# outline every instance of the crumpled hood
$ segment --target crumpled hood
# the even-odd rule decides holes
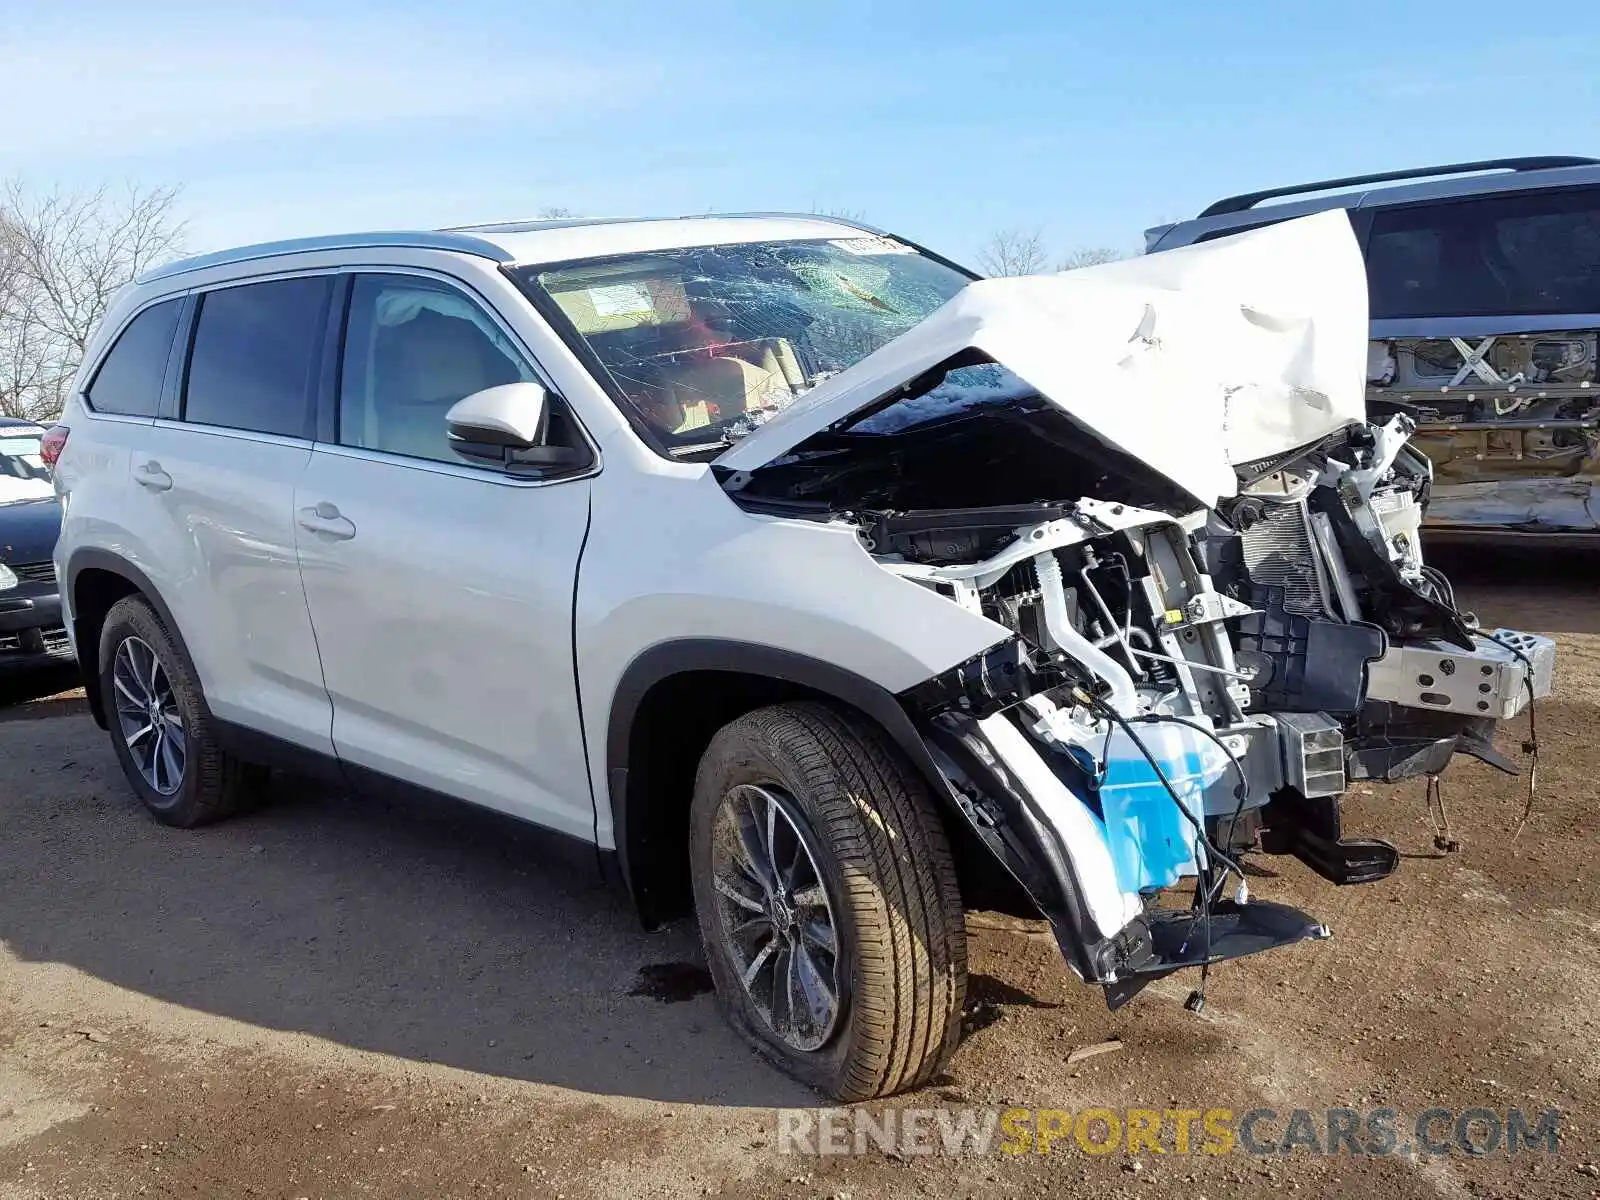
[[[1364,416],[1368,294],[1362,258],[1347,217],[1336,210],[1198,245],[1056,275],[983,280],[972,284],[921,323],[849,369],[827,380],[719,456],[716,465],[734,471],[754,471],[962,352],[975,350],[1005,367],[1104,440],[1139,459],[1209,506],[1237,492],[1236,466],[1299,448]]]

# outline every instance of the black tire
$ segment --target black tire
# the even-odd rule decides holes
[[[871,723],[815,702],[761,708],[734,721],[717,733],[698,766],[691,816],[691,867],[698,920],[718,999],[729,1021],[755,1048],[783,1071],[839,1101],[853,1101],[885,1096],[925,1084],[941,1074],[958,1044],[967,973],[964,915],[949,845],[925,783],[887,738]],[[827,1040],[809,1052],[796,1049],[776,1032],[741,980],[742,968],[728,933],[738,915],[715,885],[713,861],[718,812],[725,798],[747,784],[784,793],[783,809],[810,854],[826,891],[836,935],[836,981],[844,1001]]]
[[[128,596],[117,602],[109,611],[102,627],[98,656],[100,687],[114,751],[131,786],[152,815],[163,824],[186,828],[208,824],[256,805],[262,795],[268,773],[265,768],[241,762],[221,750],[215,735],[215,722],[206,704],[196,672],[182,645],[166,628],[150,604],[141,596]],[[147,780],[128,743],[118,713],[127,693],[120,693],[114,674],[118,651],[130,638],[153,651],[181,722],[184,752],[180,781],[168,795]]]

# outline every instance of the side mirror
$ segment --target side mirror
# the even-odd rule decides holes
[[[546,445],[551,400],[546,389],[537,382],[517,382],[487,388],[466,396],[451,407],[446,416],[449,446],[458,454],[479,463],[492,464],[506,470],[563,468],[580,465],[586,456],[574,447]]]

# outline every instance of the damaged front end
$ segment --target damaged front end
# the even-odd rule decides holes
[[[968,821],[1052,920],[1069,961],[1086,980],[1104,983],[1114,1005],[1162,974],[1327,934],[1319,922],[1284,906],[1222,894],[1222,880],[1245,850],[1292,854],[1334,884],[1376,882],[1398,867],[1397,848],[1379,839],[1345,837],[1339,803],[1348,781],[1438,774],[1457,751],[1515,770],[1492,746],[1493,727],[1550,691],[1554,644],[1542,637],[1502,630],[1484,632],[1454,606],[1447,578],[1422,562],[1417,533],[1427,465],[1405,447],[1405,421],[1379,428],[1357,424],[1286,461],[1246,468],[1238,497],[1195,519],[1103,500],[1014,510],[858,514],[865,542],[886,568],[1014,629],[1016,639],[905,694]],[[1156,896],[1190,874],[1197,877],[1188,907],[1174,910]]]
[[[1362,416],[1363,281],[1348,226],[1310,219],[1205,247],[1047,280],[984,282],[843,377],[792,420],[782,415],[717,462],[722,485],[749,512],[849,524],[880,568],[1006,628],[1010,637],[901,695],[965,823],[1051,922],[1067,963],[1119,1006],[1156,977],[1328,934],[1317,918],[1250,894],[1238,857],[1248,850],[1293,855],[1335,884],[1375,882],[1397,869],[1399,852],[1384,840],[1346,837],[1339,802],[1349,780],[1435,775],[1460,751],[1514,770],[1493,746],[1493,727],[1550,690],[1554,645],[1538,635],[1481,629],[1456,607],[1448,579],[1423,561],[1420,531],[1432,481],[1429,463],[1406,444],[1414,428],[1404,414],[1376,426]],[[1328,294],[1295,293],[1298,267],[1321,261]]]

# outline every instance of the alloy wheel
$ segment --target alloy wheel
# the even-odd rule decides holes
[[[719,900],[723,944],[755,1009],[775,1035],[795,1050],[813,1052],[826,1043],[836,1027],[845,1004],[840,978],[838,931],[831,902],[792,799],[777,787],[742,784],[731,789],[720,802],[713,831],[712,883]]]
[[[182,716],[167,671],[151,646],[138,636],[128,636],[118,646],[113,659],[112,679],[119,730],[135,766],[149,786],[164,797],[174,795],[183,784],[187,755],[187,742]]]

